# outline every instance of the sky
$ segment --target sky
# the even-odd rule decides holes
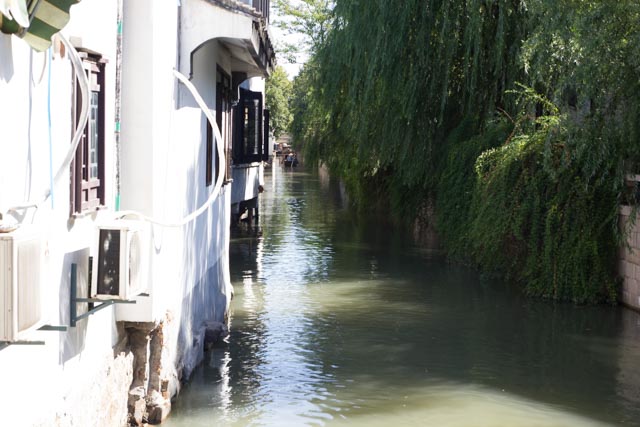
[[[282,66],[287,73],[290,80],[292,80],[299,72],[308,56],[303,54],[298,56],[298,63],[289,63],[287,59],[280,55],[278,51],[278,46],[286,43],[290,43],[296,45],[300,45],[305,36],[298,34],[290,34],[274,25],[274,21],[280,19],[279,15],[275,15],[275,10],[271,9],[273,14],[269,28],[269,32],[272,37],[274,46],[276,50],[277,60],[277,64]]]

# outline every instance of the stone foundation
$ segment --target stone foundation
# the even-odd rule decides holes
[[[129,347],[133,357],[133,376],[128,396],[129,425],[140,426],[146,423],[159,424],[168,416],[171,409],[170,395],[167,390],[169,379],[163,377],[164,323],[144,323],[126,322],[125,327],[128,337]]]
[[[619,258],[618,269],[619,275],[623,280],[620,296],[620,302],[629,307],[640,311],[640,209],[635,215],[635,223],[631,223],[632,208],[629,206],[621,206],[619,213],[619,222],[621,229],[628,232],[627,242],[619,251]]]
[[[186,381],[196,366],[202,362],[205,349],[228,336],[228,330],[225,324],[218,322],[206,322],[194,333],[192,348],[179,350],[182,355],[175,366],[167,350],[167,346],[171,345],[169,337],[171,333],[170,326],[171,322],[168,319],[161,323],[128,322],[124,324],[133,367],[128,395],[128,426],[142,426],[148,424],[159,424],[166,419],[171,410],[171,400],[180,390],[180,381]]]

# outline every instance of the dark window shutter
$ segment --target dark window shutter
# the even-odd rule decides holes
[[[236,164],[258,162],[263,159],[263,101],[261,92],[253,92],[248,90],[240,89],[240,99],[236,108],[235,115],[235,123],[236,127],[233,157]]]
[[[268,109],[264,109],[264,114],[263,112],[264,117],[263,126],[264,130],[263,139],[262,160],[267,161],[269,160],[269,145],[270,123],[270,112]]]

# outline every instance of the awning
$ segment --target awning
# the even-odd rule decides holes
[[[9,34],[14,34],[22,38],[36,51],[45,51],[51,44],[51,37],[61,30],[69,21],[69,11],[71,6],[81,1],[79,0],[0,0],[0,31]]]

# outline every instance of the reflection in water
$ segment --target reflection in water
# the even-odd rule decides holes
[[[182,392],[166,425],[172,426],[253,425],[479,426],[567,426],[640,425],[640,315],[620,308],[600,307],[577,307],[523,298],[518,292],[503,285],[479,280],[477,274],[414,248],[379,219],[354,219],[328,181],[303,172],[284,171],[276,167],[261,201],[261,235],[240,232],[231,243],[232,280],[237,294],[232,304],[231,331],[229,342],[215,349]]]

